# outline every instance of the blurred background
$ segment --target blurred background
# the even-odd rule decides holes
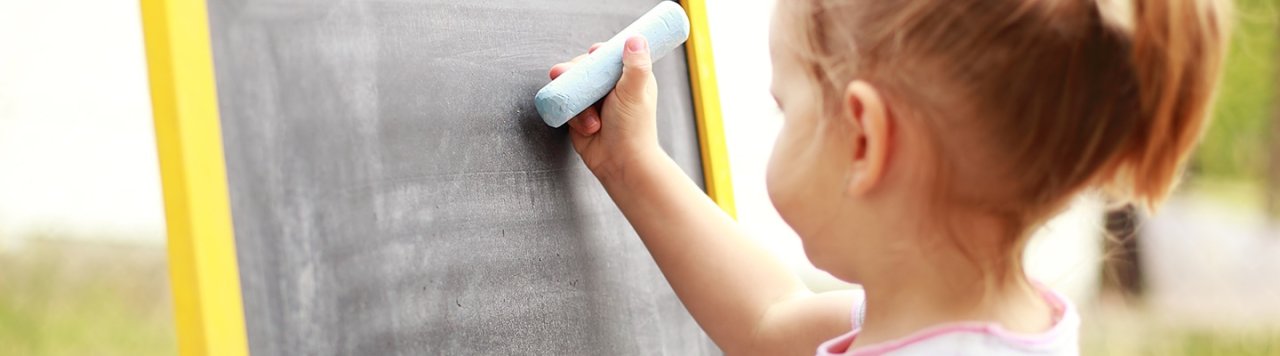
[[[152,126],[138,4],[137,0],[0,0],[0,355],[147,355],[177,352],[165,257],[164,220]],[[1280,90],[1280,0],[1238,0],[1237,27],[1214,122],[1173,199],[1153,217],[1108,208],[1096,199],[1084,198],[1035,237],[1027,257],[1031,274],[1072,297],[1083,310],[1085,354],[1207,355],[1280,355]],[[769,96],[770,66],[766,41],[773,0],[708,1],[740,221],[817,289],[849,288],[808,265],[793,234],[774,213],[764,190],[764,170],[781,118]]]

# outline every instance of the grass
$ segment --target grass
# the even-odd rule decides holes
[[[33,240],[16,250],[0,251],[0,355],[165,355],[177,353],[164,252],[163,246],[126,246],[78,241]]]
[[[1104,301],[1099,305],[1083,310],[1082,345],[1082,355],[1159,355],[1164,356],[1199,355],[1280,355],[1280,325],[1234,325],[1231,320],[1222,320],[1216,324],[1194,323],[1173,318],[1161,312],[1139,304],[1128,304]]]
[[[1128,336],[1112,334],[1085,340],[1082,355],[1151,355],[1174,356],[1180,355],[1195,356],[1230,355],[1235,356],[1246,356],[1253,355],[1266,356],[1280,354],[1280,334],[1263,332],[1239,333],[1216,330],[1174,329],[1155,327],[1150,329],[1138,331]]]

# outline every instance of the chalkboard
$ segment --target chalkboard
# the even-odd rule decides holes
[[[532,95],[547,82],[547,68],[583,52],[592,42],[603,41],[655,5],[657,1],[589,0],[416,0],[352,1],[334,0],[208,0],[209,27],[249,350],[258,355],[329,354],[465,354],[496,351],[505,354],[718,354],[681,305],[624,218],[572,150],[565,129],[546,128],[533,109]],[[703,182],[687,60],[681,48],[654,66],[660,83],[659,126],[662,146],[699,185]]]

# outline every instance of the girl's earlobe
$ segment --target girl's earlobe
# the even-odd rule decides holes
[[[886,173],[887,161],[889,156],[891,124],[886,105],[877,89],[868,82],[857,80],[850,83],[846,88],[844,99],[846,107],[846,118],[849,122],[853,155],[845,193],[854,196],[864,196],[877,187]]]

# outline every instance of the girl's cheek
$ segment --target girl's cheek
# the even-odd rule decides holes
[[[774,174],[770,173],[766,183],[768,195],[773,206],[783,221],[794,228],[797,221],[795,218],[799,213],[796,204],[799,199],[793,186],[787,184],[787,179],[783,177],[787,173],[780,173]]]
[[[780,134],[773,149],[766,173],[766,189],[775,208],[786,221],[793,211],[800,194],[799,184],[803,183],[797,166],[797,154],[794,139],[788,135],[789,131],[786,124]]]
[[[776,209],[780,209],[780,204],[781,200],[785,200],[785,194],[782,185],[782,179],[781,175],[782,169],[781,165],[782,157],[785,153],[783,147],[783,138],[780,137],[776,140],[767,165],[765,181],[768,195]]]
[[[766,169],[766,189],[769,197],[775,208],[779,208],[779,204],[780,200],[785,200],[781,181],[779,163],[780,159],[778,158],[781,154],[780,147],[775,146],[772,153]]]

